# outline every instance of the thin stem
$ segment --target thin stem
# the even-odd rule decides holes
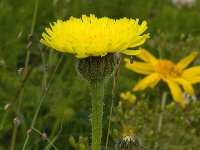
[[[5,121],[10,111],[10,107],[8,110],[7,109],[3,117],[2,118],[0,126],[0,130],[3,130]]]
[[[13,131],[11,145],[10,150],[14,150],[15,149],[15,145],[16,141],[17,131],[18,129],[16,125],[15,124]],[[22,96],[24,92],[24,89],[22,89],[22,91],[19,96],[19,104],[17,110],[17,114],[16,112],[17,116],[20,116],[20,110],[21,104]]]
[[[165,107],[167,96],[167,92],[163,92],[161,104],[161,112],[159,116],[158,129],[157,127],[158,132],[160,132],[162,127],[163,121],[163,114]]]
[[[55,150],[57,150],[56,146],[47,138],[44,139],[46,140],[52,145]],[[43,136],[43,135],[40,131],[33,127],[32,129],[42,136]]]
[[[49,88],[53,79],[53,77],[54,77],[57,70],[63,58],[64,54],[62,54],[61,58],[60,58],[58,63],[53,73],[46,89],[44,92],[44,93],[38,105],[36,112],[35,112],[33,120],[31,124],[31,130],[33,128],[35,123],[40,109],[43,102],[45,98]],[[27,134],[25,141],[23,145],[23,146],[22,150],[25,150],[25,148],[27,144],[30,137],[30,134]]]
[[[111,120],[112,116],[114,102],[115,94],[115,90],[117,82],[119,76],[120,68],[119,70],[120,66],[119,68],[120,62],[120,56],[117,61],[117,65],[116,69],[117,67],[115,74],[113,82],[112,93],[111,107],[110,107],[109,122],[107,132],[106,143],[105,150],[109,149],[108,148],[109,139],[110,133]]]
[[[13,132],[11,145],[10,150],[14,150],[16,138],[17,132],[17,128],[19,128],[15,125],[14,124],[14,128]]]
[[[35,0],[35,5],[34,12],[32,20],[31,31],[31,33],[33,33],[35,28],[36,20],[38,8],[39,4],[38,6],[39,2],[39,0]]]
[[[91,88],[92,106],[92,141],[91,150],[101,150],[101,146],[102,128],[102,123],[103,111],[103,107],[104,89],[104,82],[100,82],[102,83],[90,84]]]
[[[39,0],[35,0],[35,4],[34,11],[33,15],[31,28],[30,33],[33,34],[34,32],[36,21],[38,8]],[[28,66],[31,52],[30,49],[27,49],[27,51],[25,63],[24,72],[24,76],[22,77],[25,77],[27,73]]]
[[[30,33],[32,34],[34,32],[36,20],[38,8],[39,0],[35,0],[35,6],[33,16],[31,28]],[[26,57],[25,61],[25,65],[24,70],[22,82],[24,81],[27,75],[28,71],[28,66],[31,52],[30,49],[27,49]],[[12,138],[11,145],[11,150],[14,150],[16,138],[17,132],[17,127],[14,127]],[[19,104],[17,109],[17,113],[19,116],[19,113],[21,106],[23,96],[23,92],[24,90],[22,89],[19,95],[20,95]]]
[[[114,99],[112,98],[110,111],[109,118],[109,122],[107,131],[106,144],[105,150],[107,150],[108,146],[108,144],[110,132],[111,119],[112,115],[113,107],[113,103]]]
[[[18,91],[17,92],[16,96],[13,103],[15,102],[18,96],[20,96],[21,93],[23,88],[24,88],[25,83],[28,77],[28,64],[30,57],[30,50],[28,50],[26,56],[24,71],[22,80],[21,85]],[[35,3],[34,13],[33,16],[31,28],[30,32],[33,33],[34,31],[36,20],[37,13],[39,0],[36,0]],[[11,109],[9,109],[4,116],[1,122],[0,129],[1,131],[3,128],[3,127],[5,120],[9,114]]]
[[[35,65],[38,60],[39,59],[35,59],[32,64],[30,68],[29,68],[27,73],[23,80],[22,80],[18,89],[17,90],[13,100],[8,104],[10,104],[9,109],[8,108],[2,118],[0,125],[0,131],[3,130],[4,124],[6,120],[6,119],[10,113],[12,109],[10,108],[13,107],[17,100],[19,99],[19,102],[23,92],[23,90],[27,81],[28,81],[28,79],[30,76],[32,69],[33,71],[34,63]]]
[[[51,134],[50,134],[49,138],[51,139],[55,136],[56,130],[57,130],[59,125],[60,125],[60,118],[57,118],[52,128]]]
[[[27,50],[26,58],[25,63],[24,71],[23,76],[23,80],[27,74],[28,69],[28,65],[30,57],[31,51],[29,50]]]
[[[108,127],[107,132],[106,143],[105,150],[107,150],[109,141],[110,129],[111,124],[111,120],[113,109],[114,101],[115,93],[116,81],[118,76],[116,73],[116,76],[114,78],[112,92],[112,97],[110,110],[109,119]]]
[[[161,103],[161,112],[159,116],[158,125],[157,129],[158,133],[159,135],[160,133],[162,128],[163,122],[163,115],[165,107],[167,96],[167,92],[163,92]],[[154,146],[154,149],[156,150],[158,147],[158,142],[156,142]]]
[[[62,127],[63,119],[60,126],[60,129],[56,136],[50,141],[53,143],[58,139],[58,138],[62,131]],[[48,144],[44,150],[48,150],[51,149],[51,145],[49,143],[49,146]]]

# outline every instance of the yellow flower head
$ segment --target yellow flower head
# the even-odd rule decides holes
[[[136,96],[129,91],[127,92],[122,92],[120,95],[120,96],[124,101],[128,101],[130,104],[134,104],[136,101]]]
[[[143,90],[148,87],[155,87],[160,80],[162,80],[167,83],[168,86],[170,90],[174,100],[182,105],[182,107],[185,107],[185,101],[183,95],[183,93],[180,86],[181,85],[184,90],[185,91],[190,95],[192,96],[194,94],[194,90],[192,86],[192,84],[194,84],[200,82],[200,66],[195,66],[190,68],[186,68],[195,58],[197,56],[197,52],[193,52],[181,60],[176,64],[175,65],[172,61],[165,59],[157,59],[151,54],[147,51],[143,49],[141,53],[135,56],[138,57],[138,58],[143,61],[135,61],[131,64],[129,59],[126,58],[125,61],[126,62],[125,67],[133,71],[138,73],[147,75],[145,78],[138,82],[134,88],[133,87],[133,91],[136,91]]]
[[[144,43],[147,38],[149,38],[149,34],[140,35],[147,29],[147,24],[144,20],[140,26],[138,23],[139,19],[134,20],[132,19],[123,18],[118,20],[110,19],[108,17],[98,18],[91,14],[90,16],[83,15],[80,19],[72,17],[68,20],[64,21],[59,20],[50,25],[51,27],[45,29],[47,33],[43,33],[40,42],[47,46],[48,46],[62,52],[66,52],[74,54],[79,58],[85,58],[91,56],[104,56],[108,53],[112,53],[121,52],[130,55],[134,55],[140,52],[135,50],[136,51],[127,50],[128,48],[132,48],[140,45]]]

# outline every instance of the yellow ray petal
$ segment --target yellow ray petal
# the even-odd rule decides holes
[[[136,47],[143,44],[146,40],[147,39],[150,37],[149,34],[145,34],[141,36],[139,36],[136,38],[134,38],[134,39],[130,45],[130,47]]]
[[[161,79],[160,77],[158,78],[156,78],[158,79],[154,81],[150,86],[152,88],[153,88],[158,84]]]
[[[200,76],[196,76],[196,77],[187,78],[187,81],[191,83],[192,84],[200,83]]]
[[[180,87],[177,83],[170,80],[167,80],[167,83],[171,92],[172,96],[174,100],[175,101],[181,104],[182,107],[185,108],[185,101],[183,95],[183,94]]]
[[[180,60],[176,65],[176,67],[177,67],[181,70],[185,69],[190,63],[194,60],[198,53],[197,52],[193,52],[186,57]]]
[[[143,33],[148,27],[147,26],[147,22],[145,21],[143,21],[137,33],[139,35]],[[148,35],[149,35],[149,34],[148,33]]]
[[[141,53],[143,51],[141,50],[126,50],[122,51],[123,54],[130,55],[137,55]]]
[[[151,64],[141,62],[135,61],[134,60],[132,64],[130,63],[130,59],[126,58],[125,61],[126,62],[125,67],[135,72],[142,74],[149,74],[153,72],[154,72],[154,70]]]
[[[192,83],[190,83],[187,81],[183,79],[179,78],[177,78],[176,81],[180,84],[181,84],[183,88],[186,92],[192,96],[193,94],[194,96],[194,90],[191,84]]]
[[[40,42],[45,45],[51,47],[52,43],[51,45],[48,41],[47,43],[47,40],[41,39]]]
[[[182,74],[182,77],[185,78],[191,78],[197,76],[199,76],[200,74],[200,66],[195,66],[184,70]]]
[[[149,75],[137,83],[136,85],[133,89],[133,91],[138,91],[143,90],[148,87],[151,87],[152,83],[154,86],[156,82],[157,84],[157,82],[160,78],[158,74],[157,73],[153,73]]]
[[[157,59],[150,53],[146,50],[144,49],[140,49],[143,51],[139,54],[135,56],[142,60],[149,63],[154,64],[156,63]]]

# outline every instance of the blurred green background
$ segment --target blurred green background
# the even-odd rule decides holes
[[[118,19],[124,17],[145,20],[148,22],[148,31],[151,37],[143,46],[149,50],[158,57],[162,54],[162,57],[168,58],[177,61],[193,50],[200,51],[200,1],[197,0],[195,4],[189,8],[186,5],[181,8],[175,5],[169,0],[64,0],[38,0],[38,4],[36,20],[33,24],[33,18],[35,6],[37,0],[0,0],[0,110],[0,150],[6,150],[11,149],[12,141],[15,141],[14,145],[16,150],[20,150],[25,140],[27,131],[30,127],[35,112],[51,77],[54,72],[55,74],[40,110],[34,127],[42,133],[45,132],[59,150],[70,150],[77,149],[84,150],[90,144],[90,125],[89,118],[91,111],[89,89],[86,82],[76,74],[76,57],[65,53],[55,73],[55,69],[59,61],[62,54],[49,48],[43,48],[39,41],[41,34],[46,26],[58,19],[67,20],[70,16],[79,17],[83,14],[88,14],[92,13],[99,17],[105,16]],[[115,88],[114,108],[114,112],[111,124],[111,137],[109,143],[109,150],[114,149],[116,142],[126,123],[134,127],[146,150],[151,150],[155,149],[164,150],[198,150],[200,145],[200,104],[198,100],[189,104],[186,110],[184,110],[173,103],[172,98],[168,95],[166,110],[162,113],[164,117],[162,131],[157,131],[158,118],[161,111],[160,104],[161,94],[164,90],[160,88],[154,89],[149,89],[144,92],[136,93],[137,97],[137,101],[134,105],[130,104],[128,108],[119,106],[120,97],[120,93],[126,91],[131,91],[132,87],[139,80],[140,76],[124,68],[123,58],[121,59],[119,79]],[[102,143],[104,149],[106,138],[109,112],[112,98],[111,92],[113,83],[113,77],[108,84],[107,83],[104,110],[104,127]],[[27,148],[29,150],[41,150],[53,149],[46,140],[44,141],[38,133],[32,131]],[[21,122],[15,134],[13,120],[17,116]],[[28,64],[27,72],[24,73],[27,51],[31,52]],[[200,91],[198,85],[195,87],[197,99]],[[193,64],[200,64],[199,57]],[[34,27],[34,36],[30,36],[31,31]],[[129,115],[126,119],[123,114],[121,117],[120,113]],[[5,110],[7,103],[11,105]],[[159,147],[154,147],[156,142]]]

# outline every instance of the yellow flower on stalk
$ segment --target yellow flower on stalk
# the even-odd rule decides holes
[[[91,14],[90,16],[82,15],[82,18],[77,18],[71,17],[68,21],[63,21],[59,20],[50,25],[50,28],[45,28],[46,32],[42,34],[42,38],[40,42],[47,46],[48,46],[62,52],[72,53],[72,54],[76,55],[78,63],[76,69],[80,76],[87,80],[91,88],[90,88],[92,100],[91,102],[92,104],[92,139],[91,150],[100,150],[101,148],[102,127],[103,109],[104,86],[108,79],[113,75],[116,70],[117,65],[119,61],[119,53],[124,53],[128,55],[135,55],[141,52],[138,50],[128,50],[128,48],[132,48],[140,45],[144,43],[149,36],[149,34],[140,35],[147,29],[147,24],[145,20],[139,25],[139,19],[134,20],[125,18],[120,19],[116,20],[107,18],[109,17],[98,18]]]
[[[182,107],[185,107],[185,101],[183,95],[183,93],[181,87],[190,95],[194,95],[194,90],[192,86],[192,84],[196,84],[196,83],[200,82],[200,66],[195,66],[188,68],[186,68],[195,58],[197,56],[197,52],[193,52],[189,54],[189,55],[182,59],[177,63],[176,64],[169,60],[165,59],[157,59],[151,54],[147,51],[143,49],[141,53],[135,56],[138,58],[143,61],[135,61],[131,64],[129,59],[126,58],[125,61],[126,62],[125,67],[135,72],[142,74],[147,75],[146,77],[137,83],[133,89],[133,91],[138,91],[146,89],[148,87],[154,88],[158,83],[161,79],[162,80],[167,83],[168,86],[171,92],[173,98],[176,102],[180,103]]]
[[[128,48],[132,48],[140,45],[144,43],[147,38],[149,38],[149,34],[140,35],[147,29],[147,24],[144,20],[140,26],[138,23],[139,19],[134,20],[125,18],[119,19],[111,19],[107,17],[99,18],[95,17],[92,13],[90,16],[82,15],[82,19],[71,17],[68,21],[63,21],[59,20],[50,25],[50,28],[46,28],[46,33],[43,33],[40,42],[47,46],[55,49],[62,52],[66,52],[74,54],[79,58],[85,58],[91,56],[104,56],[108,53],[115,53],[120,52],[124,53],[128,55],[134,55],[140,52],[136,50],[127,50]]]
[[[127,92],[122,92],[120,95],[120,96],[124,101],[128,101],[130,104],[134,104],[136,101],[136,96],[129,91]]]

